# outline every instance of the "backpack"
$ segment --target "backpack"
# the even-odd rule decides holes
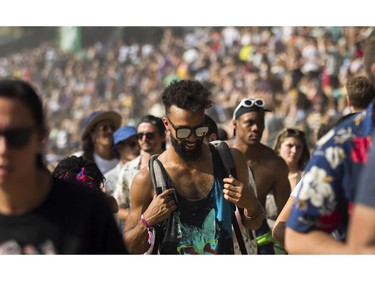
[[[168,186],[165,178],[166,172],[161,162],[157,158],[159,155],[156,154],[151,156],[149,163],[149,168],[153,185],[155,189],[156,194],[158,195],[168,188]],[[232,155],[228,146],[224,141],[216,141],[211,143],[215,148],[218,153],[228,175],[231,175],[236,178],[237,174],[235,166],[233,160]],[[246,248],[236,216],[235,212],[237,207],[233,204],[232,221],[232,225],[236,235],[238,245],[242,254],[247,254]]]

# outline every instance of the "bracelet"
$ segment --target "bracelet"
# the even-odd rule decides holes
[[[148,233],[148,243],[151,244],[153,239],[153,228],[149,226],[149,225],[146,220],[144,216],[144,214],[142,214],[141,217],[141,221],[146,228]]]
[[[258,217],[261,212],[262,212],[262,208],[258,202],[258,208],[256,212],[253,216],[247,216],[245,213],[245,211],[243,212],[244,216],[245,219],[249,221],[249,220],[253,220],[257,217]]]

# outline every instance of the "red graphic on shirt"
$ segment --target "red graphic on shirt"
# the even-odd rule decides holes
[[[354,163],[360,163],[367,164],[368,157],[367,156],[367,152],[370,146],[371,142],[369,137],[362,138],[360,137],[356,137],[353,142],[354,146],[351,152],[351,157]]]
[[[320,218],[320,222],[319,227],[323,230],[329,233],[330,232],[332,232],[339,226],[340,222],[340,217],[338,211],[335,209],[331,214],[322,216]]]

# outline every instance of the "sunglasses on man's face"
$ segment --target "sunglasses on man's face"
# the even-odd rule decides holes
[[[187,126],[183,126],[177,127],[171,122],[169,118],[167,118],[169,122],[175,131],[176,133],[176,138],[181,140],[186,139],[190,137],[193,132],[197,138],[203,138],[208,133],[209,127],[206,125],[202,124],[197,126],[193,128],[191,128]]]
[[[8,146],[12,148],[20,148],[28,144],[30,140],[31,135],[34,131],[39,129],[39,127],[23,127],[19,128],[14,128],[1,131],[0,132],[0,137],[4,137]]]
[[[155,132],[149,132],[147,133],[138,133],[137,137],[138,137],[139,140],[142,140],[145,135],[147,140],[151,140],[155,138]]]

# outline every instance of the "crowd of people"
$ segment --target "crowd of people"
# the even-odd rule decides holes
[[[263,140],[271,147],[280,126],[298,127],[304,130],[309,138],[319,123],[339,118],[346,106],[345,97],[346,93],[345,86],[347,79],[360,74],[363,70],[361,43],[371,29],[364,27],[199,27],[187,29],[184,35],[177,34],[172,27],[165,27],[163,34],[158,43],[147,43],[129,42],[121,39],[107,48],[106,42],[99,42],[75,53],[62,51],[56,44],[47,43],[37,48],[16,53],[0,59],[0,72],[2,76],[13,76],[32,82],[37,88],[44,99],[50,130],[50,147],[51,161],[57,156],[68,155],[79,147],[81,123],[93,110],[113,110],[121,113],[124,123],[135,125],[142,116],[150,114],[160,117],[163,113],[161,93],[165,86],[174,79],[199,79],[213,92],[214,105],[208,112],[220,126],[226,129],[230,137],[233,129],[230,121],[235,105],[244,97],[262,97],[274,112],[266,117],[267,125]]]
[[[0,145],[0,229],[7,229],[0,236],[0,253],[90,253],[235,254],[244,242],[246,251],[259,254],[312,253],[346,253],[369,251],[370,241],[356,242],[349,227],[353,206],[359,205],[358,218],[375,204],[363,194],[355,201],[359,176],[369,157],[372,164],[373,99],[375,92],[375,33],[368,27],[242,27],[190,28],[184,36],[174,34],[172,27],[165,27],[159,44],[117,43],[109,49],[101,41],[78,53],[65,53],[52,44],[0,59],[0,76],[13,78],[0,80],[0,137],[5,139]],[[155,190],[150,160],[156,154],[166,178],[166,189],[160,193]],[[214,146],[215,141],[227,142],[236,173],[228,174]],[[232,227],[233,220],[238,221],[243,239],[235,239]],[[365,168],[366,175],[360,190],[365,194],[372,193],[364,187],[372,176]],[[21,220],[27,221],[27,231],[19,234]],[[64,199],[64,207],[60,211],[59,195]],[[84,239],[89,231],[95,232],[91,239]],[[78,205],[78,199],[87,203],[87,208]]]

